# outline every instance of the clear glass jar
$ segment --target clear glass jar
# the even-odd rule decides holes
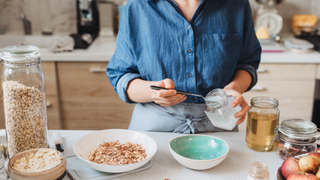
[[[43,72],[41,66],[39,47],[28,45],[23,45],[19,46],[10,46],[2,49],[1,53],[2,73],[2,86],[6,129],[7,147],[8,153],[10,158],[17,153],[34,148],[44,148],[48,147],[48,141],[47,118],[46,107],[45,88]]]
[[[219,128],[228,130],[232,130],[237,125],[237,121],[241,118],[235,118],[235,113],[239,112],[242,108],[239,105],[234,108],[232,108],[231,103],[236,99],[232,96],[227,96],[227,95],[224,90],[220,89],[214,89],[207,94],[205,98],[206,100],[207,109],[205,111],[206,114],[210,120],[213,125]]]
[[[256,161],[258,162],[254,162],[252,165],[248,175],[247,180],[269,180],[269,176],[268,165],[266,163],[260,162]]]
[[[263,152],[273,150],[275,143],[271,143],[273,139],[275,135],[274,129],[275,131],[276,126],[279,122],[279,118],[280,112],[278,108],[278,102],[276,99],[269,97],[255,97],[251,99],[251,105],[247,115],[246,138],[246,142],[248,147],[253,150]]]
[[[283,160],[287,159],[289,157],[293,157],[302,154],[311,152],[316,150],[317,148],[316,140],[319,139],[319,134],[317,131],[317,126],[313,122],[302,119],[287,119],[289,120],[284,120],[281,124],[277,126],[276,131],[275,130],[276,135],[274,139],[277,143],[275,149],[276,154]]]
[[[5,168],[5,157],[1,149],[0,150],[0,180],[6,180],[10,179]]]

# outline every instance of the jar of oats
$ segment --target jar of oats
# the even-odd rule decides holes
[[[36,148],[48,148],[48,139],[47,118],[46,107],[45,88],[43,72],[41,66],[40,53],[38,47],[30,45],[21,45],[19,46],[11,46],[3,48],[1,51],[2,75],[2,84],[4,108],[6,130],[7,148],[10,158],[20,152]]]

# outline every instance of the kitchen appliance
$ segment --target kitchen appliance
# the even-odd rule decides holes
[[[99,35],[101,36],[108,37],[114,36],[114,24],[115,22],[113,18],[114,16],[114,5],[112,2],[100,1],[99,4],[99,11],[100,23],[99,21],[100,27],[100,31]]]
[[[308,32],[302,31],[300,35],[295,37],[306,40],[314,45],[314,50],[319,51],[320,53],[320,37],[319,30],[315,30],[311,32]]]
[[[312,122],[316,124],[317,127],[320,127],[320,79],[318,79],[316,80],[315,91],[314,98],[313,109],[312,118]]]
[[[318,20],[317,15],[305,14],[300,15],[300,14],[298,15],[294,15],[292,18],[291,25],[291,29],[294,35],[297,36],[302,35],[300,34],[304,31],[305,32],[311,33]]]
[[[98,36],[100,28],[99,21],[99,9],[98,0],[77,0],[76,2],[77,16],[77,34],[72,34],[71,37],[73,37],[75,42],[75,44],[74,48],[76,49],[78,48],[85,49],[90,46],[94,39]],[[84,34],[89,34],[92,38],[91,44],[90,42],[89,44],[87,40],[82,38],[85,36],[81,36]]]
[[[275,36],[279,34],[282,29],[283,25],[283,21],[282,17],[277,13],[279,12],[275,9],[275,5],[279,4],[283,2],[283,0],[256,0],[256,2],[260,5],[256,15],[255,24],[255,29],[257,29],[261,27],[262,26],[266,28],[268,32],[271,36]]]

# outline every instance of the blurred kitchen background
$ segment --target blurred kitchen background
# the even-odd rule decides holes
[[[75,0],[4,0],[0,0],[0,29],[5,29],[6,31],[23,32],[23,26],[18,16],[22,13],[32,22],[32,28],[34,33],[40,33],[44,30],[50,30],[55,33],[64,33],[69,34],[77,32],[77,18]],[[284,24],[281,33],[286,33],[290,32],[290,25],[293,14],[315,14],[320,18],[320,0],[286,0],[276,7],[278,13],[282,16]],[[249,0],[253,11],[253,15],[255,15],[259,5],[255,0]],[[111,1],[104,1],[114,3],[115,6],[124,4],[125,0],[115,0]],[[316,27],[320,28],[320,23],[318,22]]]
[[[92,129],[127,128],[129,124],[131,113],[134,107],[121,101],[114,91],[105,74],[105,69],[109,60],[115,51],[116,37],[121,9],[127,1],[122,0],[104,1],[78,0],[0,0],[0,48],[11,45],[24,44],[32,44],[40,47],[43,68],[45,77],[48,115],[48,123],[49,129]],[[303,118],[320,124],[320,92],[320,87],[318,81],[320,77],[320,53],[313,46],[302,53],[296,53],[290,50],[300,49],[294,45],[291,49],[283,45],[286,37],[294,37],[291,26],[293,16],[302,14],[313,15],[312,20],[320,18],[320,0],[270,0],[281,3],[271,7],[272,11],[271,15],[276,24],[270,24],[280,31],[275,34],[261,32],[272,42],[263,47],[262,62],[258,71],[259,81],[252,91],[244,94],[248,104],[253,96],[270,96],[279,100],[280,120],[291,118]],[[320,23],[317,19],[310,29],[314,40],[318,38],[318,44],[320,41],[320,35],[316,34],[316,29],[320,29]],[[259,10],[262,6],[257,3],[258,0],[250,0],[255,21]],[[4,121],[2,97],[1,91],[0,102],[0,128],[4,128]],[[240,131],[245,131],[246,121],[240,127]],[[99,7],[100,11],[93,10],[94,4]],[[283,21],[279,20],[279,14]],[[269,0],[259,0],[264,2]],[[262,18],[260,23],[264,23]],[[269,31],[268,27],[264,27]]]

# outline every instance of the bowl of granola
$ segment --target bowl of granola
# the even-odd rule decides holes
[[[138,168],[144,165],[150,161],[155,154],[157,150],[157,145],[155,141],[150,137],[142,133],[134,131],[122,129],[111,129],[107,130],[103,130],[90,133],[83,136],[77,140],[73,147],[73,150],[77,157],[94,169],[104,172],[113,173],[120,173],[130,171]]]
[[[21,152],[15,155],[9,160],[8,165],[8,173],[11,179],[20,180],[38,180],[49,179],[62,180],[66,173],[66,169],[67,165],[65,156],[60,152],[54,149],[46,148],[40,148],[38,149],[33,149]]]

